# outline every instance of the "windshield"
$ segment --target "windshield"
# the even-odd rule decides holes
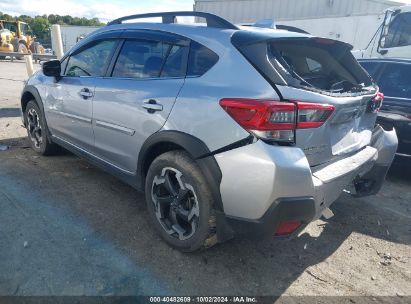
[[[17,33],[17,31],[16,24],[12,22],[3,22],[3,25],[4,29],[7,29],[12,32]]]
[[[30,30],[30,29],[28,25],[29,24],[22,23],[20,24],[21,34],[23,35],[27,35]]]

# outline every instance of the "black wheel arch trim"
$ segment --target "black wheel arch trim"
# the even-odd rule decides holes
[[[37,88],[32,85],[26,85],[23,90],[21,96],[21,109],[24,114],[24,106],[23,108],[24,97],[26,93],[30,93],[36,100],[37,101],[42,112],[45,112],[44,111],[44,109],[42,100],[38,91]],[[41,113],[43,114],[45,113]]]
[[[30,93],[34,98],[43,116],[46,127],[47,133],[47,138],[50,143],[51,141],[51,136],[47,123],[45,116],[44,105],[41,98],[39,93],[36,87],[32,85],[26,85],[23,89],[21,96],[20,103],[21,101],[21,110],[24,118],[25,106],[27,105],[24,105],[25,101],[24,102],[24,97],[26,93]],[[24,119],[23,120],[24,126],[26,127]],[[32,99],[28,100],[27,99],[27,104],[30,100]]]
[[[219,241],[224,241],[233,237],[234,233],[227,223],[222,202],[220,190],[220,186],[222,178],[222,174],[213,154],[204,142],[194,136],[180,131],[164,130],[155,133],[148,138],[141,148],[139,155],[137,168],[137,180],[138,182],[137,189],[144,189],[145,179],[146,174],[145,170],[146,166],[146,161],[150,159],[150,154],[157,145],[167,144],[167,143],[179,146],[183,149],[195,160],[206,179],[209,185],[212,195],[216,211],[217,231],[217,237]]]
[[[180,147],[186,151],[196,162],[209,183],[212,191],[218,193],[215,197],[216,206],[219,210],[223,210],[220,193],[219,189],[222,177],[222,174],[214,156],[210,155],[210,151],[205,143],[196,137],[186,133],[178,131],[164,130],[155,133],[148,138],[143,145],[140,151],[137,166],[137,175],[140,181],[140,188],[144,190],[145,177],[147,168],[147,162],[150,161],[150,155],[153,150],[160,145],[172,144]]]

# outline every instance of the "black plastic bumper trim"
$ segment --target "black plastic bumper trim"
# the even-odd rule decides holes
[[[227,222],[229,226],[233,231],[236,236],[251,237],[262,237],[270,235],[274,236],[276,227],[280,222],[288,220],[300,220],[304,225],[309,223],[315,218],[315,200],[311,197],[297,197],[295,198],[283,198],[277,199],[260,219],[254,220],[247,219],[229,216],[226,216]]]

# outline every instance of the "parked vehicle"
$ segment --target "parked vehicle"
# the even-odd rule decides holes
[[[0,52],[16,52],[25,54],[29,53],[33,53],[44,54],[44,47],[40,43],[36,41],[31,29],[27,23],[20,21],[14,21],[0,20]],[[0,56],[0,59],[4,59],[6,56]],[[22,57],[18,57],[18,59],[22,59]]]
[[[399,144],[397,152],[397,156],[411,158],[411,59],[366,59],[358,61],[366,69],[378,84],[385,94],[384,101],[377,118],[377,122],[386,129],[395,129],[398,135]]]
[[[23,90],[21,105],[24,123],[33,149],[44,155],[53,154],[59,145],[87,159],[145,193],[149,214],[155,228],[166,242],[182,251],[193,251],[239,235],[250,236],[282,236],[296,233],[310,222],[320,217],[346,188],[356,196],[372,195],[379,191],[398,145],[395,130],[387,131],[374,124],[382,98],[377,86],[351,54],[351,46],[341,42],[288,31],[236,26],[215,15],[198,12],[175,12],[137,15],[120,18],[84,38],[60,60],[43,63],[43,69],[32,76]],[[175,24],[176,16],[193,16],[205,18],[207,25],[191,25]],[[163,23],[122,23],[131,19],[162,17]]]
[[[411,58],[411,6],[407,5],[386,10],[383,21],[368,45],[364,50],[359,50],[353,52],[357,59],[364,58]]]

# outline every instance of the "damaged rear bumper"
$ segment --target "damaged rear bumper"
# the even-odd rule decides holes
[[[381,188],[389,168],[394,158],[398,143],[397,136],[395,130],[385,131],[381,126],[377,126],[373,131],[373,133],[370,145],[359,151],[356,154],[333,163],[317,171],[313,171],[313,181],[316,192],[315,197],[317,204],[317,209],[315,219],[320,217],[324,209],[328,207],[340,196],[342,191],[346,190],[356,197],[366,196],[376,194]]]
[[[341,194],[345,189],[349,189],[352,194],[357,197],[375,194],[380,190],[388,170],[392,162],[397,148],[398,142],[395,130],[387,131],[378,126],[374,130],[370,145],[350,156],[327,165],[319,169],[315,170],[310,167],[304,154],[299,148],[289,147],[272,147],[260,141],[237,149],[216,155],[216,159],[221,169],[223,177],[220,189],[225,212],[218,215],[225,218],[224,234],[240,235],[253,236],[274,235],[280,224],[289,221],[300,221],[302,227],[321,216],[325,209],[331,205]]]

